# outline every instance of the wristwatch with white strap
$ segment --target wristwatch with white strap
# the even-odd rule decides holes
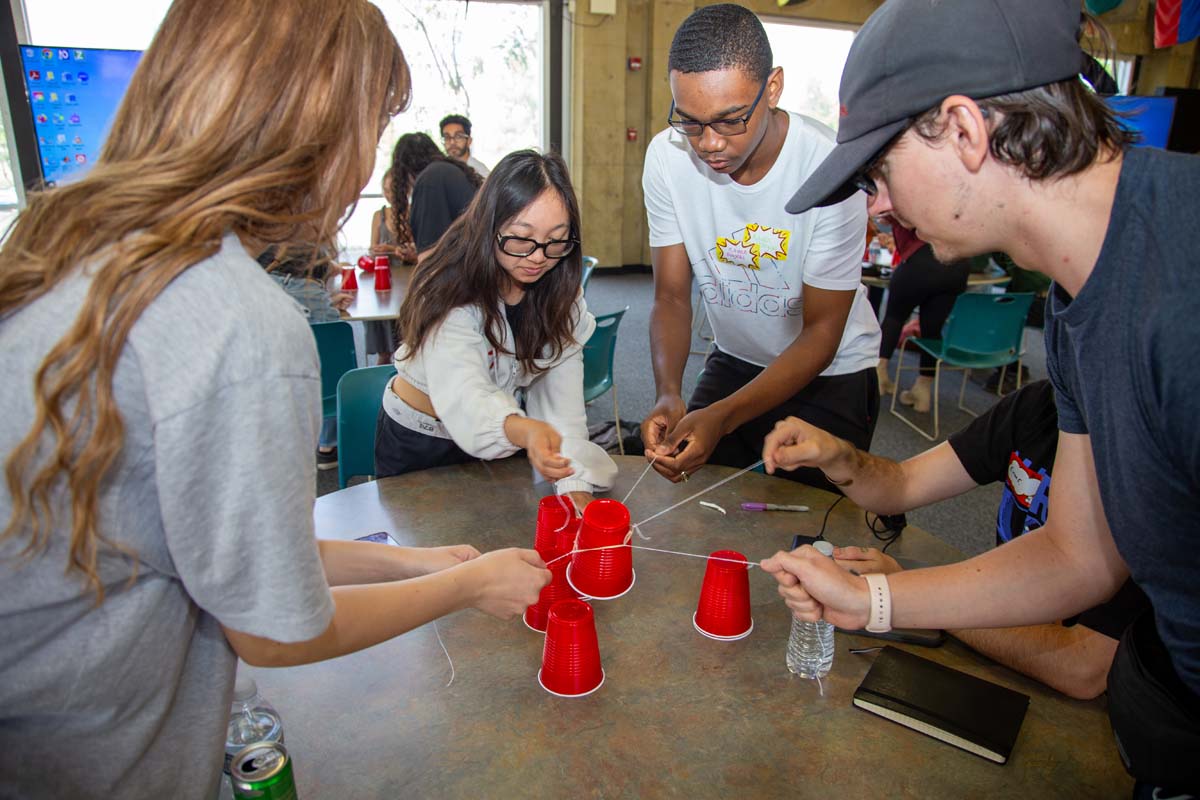
[[[891,621],[892,611],[891,594],[886,575],[877,573],[863,576],[867,582],[870,598],[869,620],[865,630],[874,633],[886,633],[892,629]]]

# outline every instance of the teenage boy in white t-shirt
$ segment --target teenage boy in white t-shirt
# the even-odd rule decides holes
[[[673,100],[668,129],[656,136],[647,151],[643,176],[656,294],[650,322],[651,348],[658,400],[641,427],[648,454],[658,472],[672,481],[684,480],[707,462],[743,467],[755,462],[774,423],[790,415],[802,418],[866,450],[870,445],[878,408],[876,364],[881,333],[860,282],[867,214],[862,196],[796,216],[784,210],[797,182],[814,170],[834,147],[834,132],[812,119],[776,108],[784,85],[782,68],[775,67],[765,31],[754,13],[730,3],[700,8],[686,19],[673,38],[668,64]],[[692,276],[699,286],[715,336],[715,347],[686,409],[681,394],[682,376],[690,348]],[[784,475],[825,489],[831,486],[817,469]]]

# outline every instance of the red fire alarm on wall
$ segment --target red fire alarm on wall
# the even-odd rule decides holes
[[[642,67],[642,59],[639,57],[628,57],[628,71],[640,71]]]
[[[638,139],[638,132],[636,128],[627,128],[627,141],[632,142],[636,142]]]

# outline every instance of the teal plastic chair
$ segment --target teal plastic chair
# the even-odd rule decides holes
[[[1017,364],[1017,388],[1019,388],[1025,322],[1035,295],[1031,293],[1013,293],[999,294],[965,293],[958,297],[944,326],[941,340],[909,337],[902,345],[896,379],[891,402],[891,413],[930,440],[937,440],[939,432],[939,409],[938,404],[940,377],[942,368],[963,370],[963,379],[958,401],[958,408],[973,416],[979,415],[964,404],[965,386],[971,370],[1001,367],[1002,371],[997,391],[998,396],[1008,365]],[[920,369],[903,365],[905,349],[910,342],[936,359],[933,389],[933,430],[932,435],[895,409],[902,371]]]
[[[357,360],[352,329],[348,322],[336,321],[337,322],[317,323],[310,326],[315,337],[321,369],[322,416],[328,418],[336,415],[336,392],[338,383],[343,374],[357,366]]]
[[[336,395],[339,488],[345,488],[350,478],[359,475],[374,476],[374,448],[377,417],[382,404],[383,391],[396,372],[392,364],[353,369],[343,374],[337,384]]]
[[[596,329],[583,347],[584,387],[584,402],[589,403],[611,389],[613,397],[613,411],[620,453],[624,455],[617,393],[613,370],[617,335],[620,322],[624,314],[628,310],[628,306],[620,311],[596,317]]]
[[[586,293],[587,287],[593,272],[598,264],[598,258],[587,256],[582,256],[583,267],[581,285],[582,289]]]

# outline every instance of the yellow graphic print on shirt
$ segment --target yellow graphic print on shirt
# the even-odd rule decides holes
[[[786,259],[790,235],[790,231],[749,223],[743,230],[741,238],[718,237],[716,241],[716,252],[718,260],[724,263],[756,270],[760,269],[760,258],[768,258],[776,261]]]

